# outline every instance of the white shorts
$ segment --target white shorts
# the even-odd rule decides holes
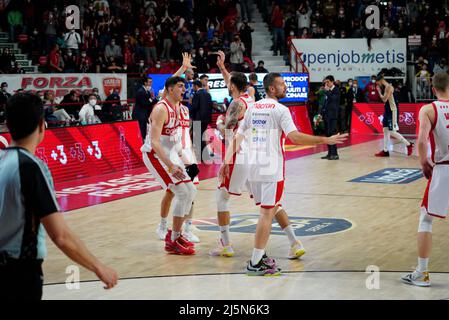
[[[250,187],[250,191],[254,198],[256,205],[260,205],[263,208],[268,209],[273,208],[277,206],[282,206],[281,204],[283,199],[284,189],[284,180],[276,182],[250,181],[249,183]]]
[[[228,193],[232,195],[236,195],[240,196],[242,193],[242,188],[246,185],[249,192],[248,174],[249,176],[249,165],[244,163],[244,154],[240,153],[234,154],[234,161],[229,166],[229,177],[225,178],[225,180],[220,182],[218,189],[225,189]]]
[[[161,185],[164,189],[168,189],[172,186],[177,185],[183,183],[192,182],[186,171],[183,163],[180,157],[176,158],[173,154],[169,157],[173,163],[183,168],[183,172],[186,178],[182,181],[178,180],[169,173],[166,165],[160,160],[158,158],[154,151],[149,152],[143,152],[143,160],[146,166],[149,171]]]
[[[449,206],[449,165],[444,164],[444,165],[437,164],[433,169],[432,175],[428,182],[427,186],[421,206],[426,209],[427,213],[432,216],[440,218],[446,218],[448,212]]]

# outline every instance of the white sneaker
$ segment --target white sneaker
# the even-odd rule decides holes
[[[195,243],[199,243],[200,241],[200,240],[190,229],[186,228],[187,229],[183,232],[183,236],[189,241]]]
[[[412,273],[410,273],[405,275],[401,277],[402,282],[413,285],[423,287],[430,287],[431,285],[429,274],[428,272],[421,272],[417,270],[416,270]]]
[[[305,250],[302,244],[298,239],[297,242],[297,243],[292,246],[291,247],[289,253],[287,257],[289,259],[297,259],[304,255],[306,251]]]
[[[156,232],[160,240],[165,240],[166,235],[168,231],[168,226],[167,224],[163,225],[160,222],[157,227]]]
[[[194,225],[185,223],[183,225],[183,230],[182,235],[189,241],[195,243],[199,243],[200,241],[199,237],[194,234],[193,231],[198,230]]]

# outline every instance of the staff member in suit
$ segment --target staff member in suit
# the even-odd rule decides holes
[[[138,120],[142,139],[143,143],[146,137],[147,127],[148,118],[152,110],[153,106],[157,103],[157,99],[152,88],[153,79],[150,77],[143,78],[142,87],[137,91],[135,101],[135,106],[132,113],[132,120]]]
[[[335,81],[334,76],[330,75],[325,78],[324,83],[325,94],[326,98],[322,111],[322,116],[324,120],[325,126],[326,136],[330,137],[336,133],[337,129],[337,124],[340,102],[340,92],[339,88],[335,85]],[[328,154],[321,159],[338,160],[339,158],[336,145],[328,145]]]
[[[352,111],[354,103],[361,103],[366,102],[366,98],[364,94],[363,90],[360,89],[358,85],[358,80],[353,80],[352,84],[349,88],[346,96],[347,100],[346,109],[346,122],[348,130],[349,130],[350,132]]]
[[[212,105],[213,107],[212,99],[210,94],[207,90],[207,75],[201,75],[200,79],[203,85],[203,87],[196,91],[192,99],[192,105],[191,114],[193,121],[201,121],[201,156],[206,145],[206,141],[204,141],[204,134],[208,126],[211,122],[212,116]],[[202,159],[202,157],[197,157],[197,159]]]

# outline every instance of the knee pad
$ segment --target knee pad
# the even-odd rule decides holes
[[[220,212],[228,212],[229,210],[229,200],[230,196],[228,192],[223,188],[222,189],[218,189],[216,193],[217,211]]]
[[[197,190],[193,183],[188,183],[186,185],[188,192],[188,197],[185,207],[185,212],[184,216],[188,216],[190,212],[191,208],[193,204],[193,200],[195,199],[197,192]]]
[[[188,189],[184,184],[181,184],[177,186],[176,185],[173,191],[175,195],[174,199],[173,212],[173,216],[178,217],[184,217],[185,215],[185,211],[187,207],[187,205],[191,198],[190,197],[190,193]]]
[[[418,232],[427,232],[431,233],[432,231],[432,229],[433,217],[428,214],[425,208],[421,208],[419,222]]]

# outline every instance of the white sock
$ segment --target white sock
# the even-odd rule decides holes
[[[428,271],[428,266],[429,258],[422,258],[418,257],[418,264],[417,271],[421,272],[425,272]]]
[[[388,152],[389,143],[390,137],[390,132],[388,128],[384,127],[383,129],[384,135],[384,151],[387,152]]]
[[[220,226],[220,237],[224,246],[226,246],[230,244],[230,239],[229,228],[230,226],[228,225],[224,225],[226,226]]]
[[[292,246],[297,243],[297,240],[295,234],[291,225],[291,224],[284,228],[283,231],[287,236],[290,243],[290,246]]]
[[[162,227],[166,227],[168,222],[167,219],[168,218],[162,218],[161,216],[161,219],[160,223]]]
[[[400,141],[407,146],[411,145],[410,144],[410,142],[406,139],[399,133],[394,131],[392,131],[391,134],[391,136]]]
[[[182,232],[178,232],[172,231],[171,238],[172,242],[173,241],[180,237],[181,233]]]
[[[251,265],[254,266],[258,264],[261,260],[265,252],[265,250],[263,249],[258,249],[254,248],[253,251],[251,261]]]

